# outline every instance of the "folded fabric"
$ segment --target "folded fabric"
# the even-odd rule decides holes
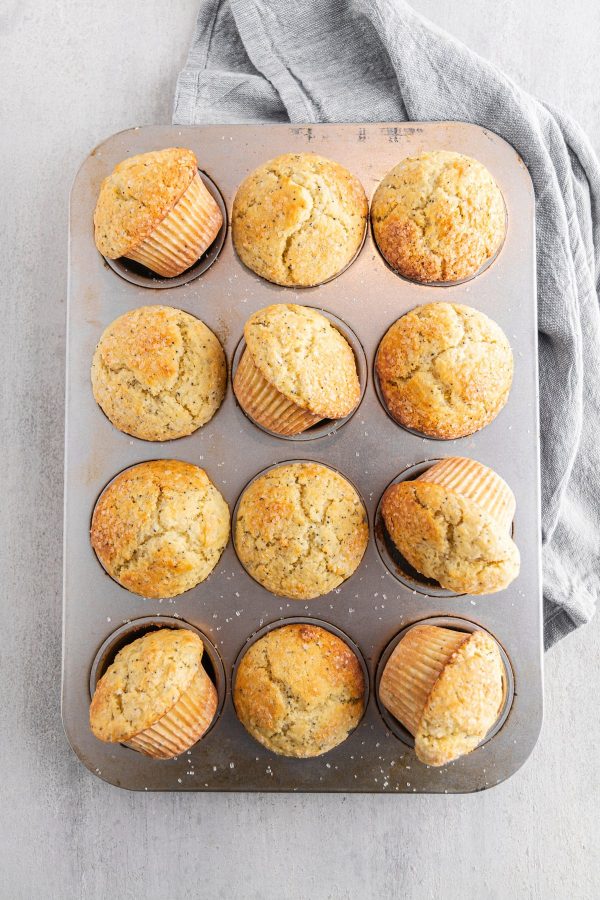
[[[416,13],[401,0],[305,0],[301,3],[283,3],[276,0],[202,0],[188,61],[178,80],[173,120],[177,124],[252,122],[327,122],[459,120],[486,126],[512,144],[528,166],[535,188],[537,241],[545,642],[547,647],[592,617],[600,588],[600,315],[600,164],[584,133],[572,119],[525,93],[500,71]]]

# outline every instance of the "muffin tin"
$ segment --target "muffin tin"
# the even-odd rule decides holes
[[[542,714],[542,652],[534,200],[529,174],[512,146],[478,126],[456,123],[386,124],[151,127],[128,130],[110,138],[91,153],[77,175],[71,195],[66,408],[63,700],[63,723],[72,748],[91,771],[115,785],[138,790],[353,791],[392,793],[480,791],[514,774],[530,754],[540,730]],[[254,167],[285,151],[313,151],[342,163],[361,180],[370,199],[384,174],[403,157],[430,149],[450,148],[482,160],[498,181],[507,205],[508,229],[504,247],[487,269],[465,283],[448,286],[414,284],[398,276],[383,262],[370,231],[356,260],[333,280],[313,288],[292,289],[269,284],[245,268],[234,254],[230,233],[185,275],[171,281],[105,263],[93,244],[92,215],[101,180],[127,155],[170,146],[189,146],[230,212],[237,186]],[[371,541],[359,569],[333,593],[307,602],[277,598],[252,580],[237,560],[232,539],[209,579],[179,597],[158,601],[140,598],[113,582],[100,565],[89,543],[90,518],[99,493],[118,472],[135,463],[157,458],[178,458],[203,466],[233,511],[243,488],[263,469],[291,459],[314,460],[336,468],[356,486],[367,507]],[[508,481],[518,499],[514,533],[523,560],[519,577],[504,592],[484,597],[454,596],[405,571],[386,549],[376,511],[385,487],[413,466],[419,475],[424,462],[451,455],[470,456],[494,468]],[[376,390],[373,365],[378,344],[392,322],[418,304],[441,300],[465,303],[490,315],[507,333],[515,358],[514,384],[508,403],[494,422],[473,436],[446,442],[423,438],[400,427],[387,415]],[[104,328],[125,310],[156,303],[178,307],[200,318],[218,335],[226,352],[230,374],[226,399],[212,420],[192,436],[159,444],[134,439],[114,428],[93,400],[89,373],[94,348]],[[325,623],[357,646],[368,670],[369,692],[364,717],[345,742],[321,757],[300,760],[275,756],[251,739],[235,716],[231,695],[233,668],[247,642],[269,627],[297,620]],[[437,770],[417,762],[408,737],[382,714],[376,699],[377,672],[383,655],[401,631],[417,622],[441,617],[451,628],[486,628],[503,647],[512,695],[497,733],[471,754]],[[255,310],[277,301],[316,306],[355,335],[366,360],[364,393],[358,410],[337,429],[323,428],[300,439],[282,439],[255,426],[237,405],[231,388],[231,369],[247,317]],[[220,712],[206,737],[176,760],[152,760],[120,745],[104,744],[92,736],[87,722],[91,685],[122,644],[152,627],[187,624],[207,638],[207,664],[219,692]]]

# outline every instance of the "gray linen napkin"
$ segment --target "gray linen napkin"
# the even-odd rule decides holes
[[[545,642],[547,647],[592,617],[600,588],[600,338],[600,165],[585,135],[574,121],[524,92],[496,68],[432,25],[399,0],[202,0],[187,65],[178,79],[173,120],[176,124],[255,122],[334,122],[432,120],[462,120],[488,127],[512,144],[527,164],[535,187],[537,227]]]

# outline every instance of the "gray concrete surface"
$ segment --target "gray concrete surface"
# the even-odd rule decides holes
[[[600,896],[598,717],[600,619],[550,652],[546,659],[547,709],[542,738],[525,768],[506,783],[483,795],[460,797],[132,795],[107,786],[83,769],[67,747],[60,724],[61,564],[63,373],[68,189],[76,168],[90,148],[108,134],[134,124],[169,121],[175,74],[183,62],[195,12],[195,0],[96,0],[95,4],[67,1],[2,0],[0,7],[0,182],[2,349],[0,360],[2,490],[0,556],[4,627],[0,650],[0,898],[16,898],[271,898],[592,898]],[[526,88],[572,112],[586,127],[600,150],[599,40],[600,6],[596,0],[530,0],[468,0],[450,4],[419,0],[414,5],[503,68]]]

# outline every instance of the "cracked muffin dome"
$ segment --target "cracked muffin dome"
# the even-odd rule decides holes
[[[518,575],[520,567],[519,551],[509,534],[515,507],[513,494],[507,484],[492,470],[473,460],[458,457],[442,460],[413,481],[404,481],[390,485],[382,497],[381,510],[386,529],[394,545],[410,565],[425,577],[437,581],[442,587],[460,594],[489,594],[505,589]]]
[[[390,413],[401,425],[432,437],[454,439],[473,433],[491,422],[505,405],[511,388],[513,372],[513,357],[509,342],[501,328],[484,314],[464,305],[445,303],[431,303],[416,308],[396,321],[387,332],[380,344],[376,361],[376,368],[383,397]]]
[[[463,280],[473,275],[496,254],[503,242],[506,228],[506,213],[502,194],[491,173],[479,161],[455,152],[438,150],[405,159],[388,172],[377,188],[371,204],[371,215],[375,239],[382,254],[391,267],[407,278],[422,282],[447,282]]]
[[[366,513],[361,499],[355,489],[343,476],[317,462],[282,464],[257,477],[244,491],[239,502],[235,524],[235,547],[241,563],[252,577],[272,593],[293,599],[311,599],[332,591],[353,573],[360,563],[368,544],[368,527]]]
[[[167,306],[145,306],[126,313],[111,323],[102,334],[94,355],[91,372],[94,397],[109,419],[119,430],[145,440],[164,441],[188,435],[210,420],[221,404],[226,390],[227,371],[224,352],[216,336],[203,322],[188,313]]]
[[[180,274],[192,265],[214,241],[223,223],[223,218],[218,205],[204,184],[198,170],[198,162],[193,151],[183,148],[169,148],[133,156],[121,161],[102,183],[94,214],[95,243],[100,253],[109,259],[124,257],[137,261],[158,274],[169,277]]]
[[[202,665],[203,642],[195,632],[181,628],[163,628],[147,633],[121,649],[96,686],[90,709],[90,727],[95,737],[106,742],[127,742],[128,746],[146,755],[158,758],[170,758],[184,752],[202,736],[211,724],[217,707],[217,691]]]
[[[444,765],[475,749],[497,721],[505,700],[506,682],[504,665],[496,642],[489,634],[478,630],[468,633],[427,625],[411,628],[396,646],[385,667],[379,686],[379,697],[384,707],[414,735],[416,755],[421,762],[434,766]]]
[[[194,465],[177,460],[156,460],[136,465],[120,473],[105,489],[97,501],[92,518],[91,543],[103,567],[121,585],[134,593],[150,598],[174,597],[190,589],[207,578],[216,565],[229,538],[229,511],[226,502],[203,470]]]
[[[242,657],[237,670],[233,693],[236,712],[243,725],[256,740],[271,751],[284,756],[305,758],[321,755],[341,743],[358,724],[364,708],[365,686],[362,668],[354,652],[343,640],[321,627],[305,624],[291,624],[274,629],[251,645]]]
[[[362,184],[347,169],[335,162],[311,153],[288,153],[271,160],[253,171],[239,187],[233,204],[232,233],[235,249],[244,264],[266,280],[288,286],[309,286],[321,283],[333,277],[349,264],[360,248],[366,229],[368,205]]]
[[[233,385],[238,402],[254,421],[276,433],[290,435],[300,433],[323,419],[340,419],[350,414],[359,402],[361,389],[354,353],[347,340],[327,318],[315,309],[291,304],[274,304],[251,315],[244,328],[246,347],[235,374]]]

